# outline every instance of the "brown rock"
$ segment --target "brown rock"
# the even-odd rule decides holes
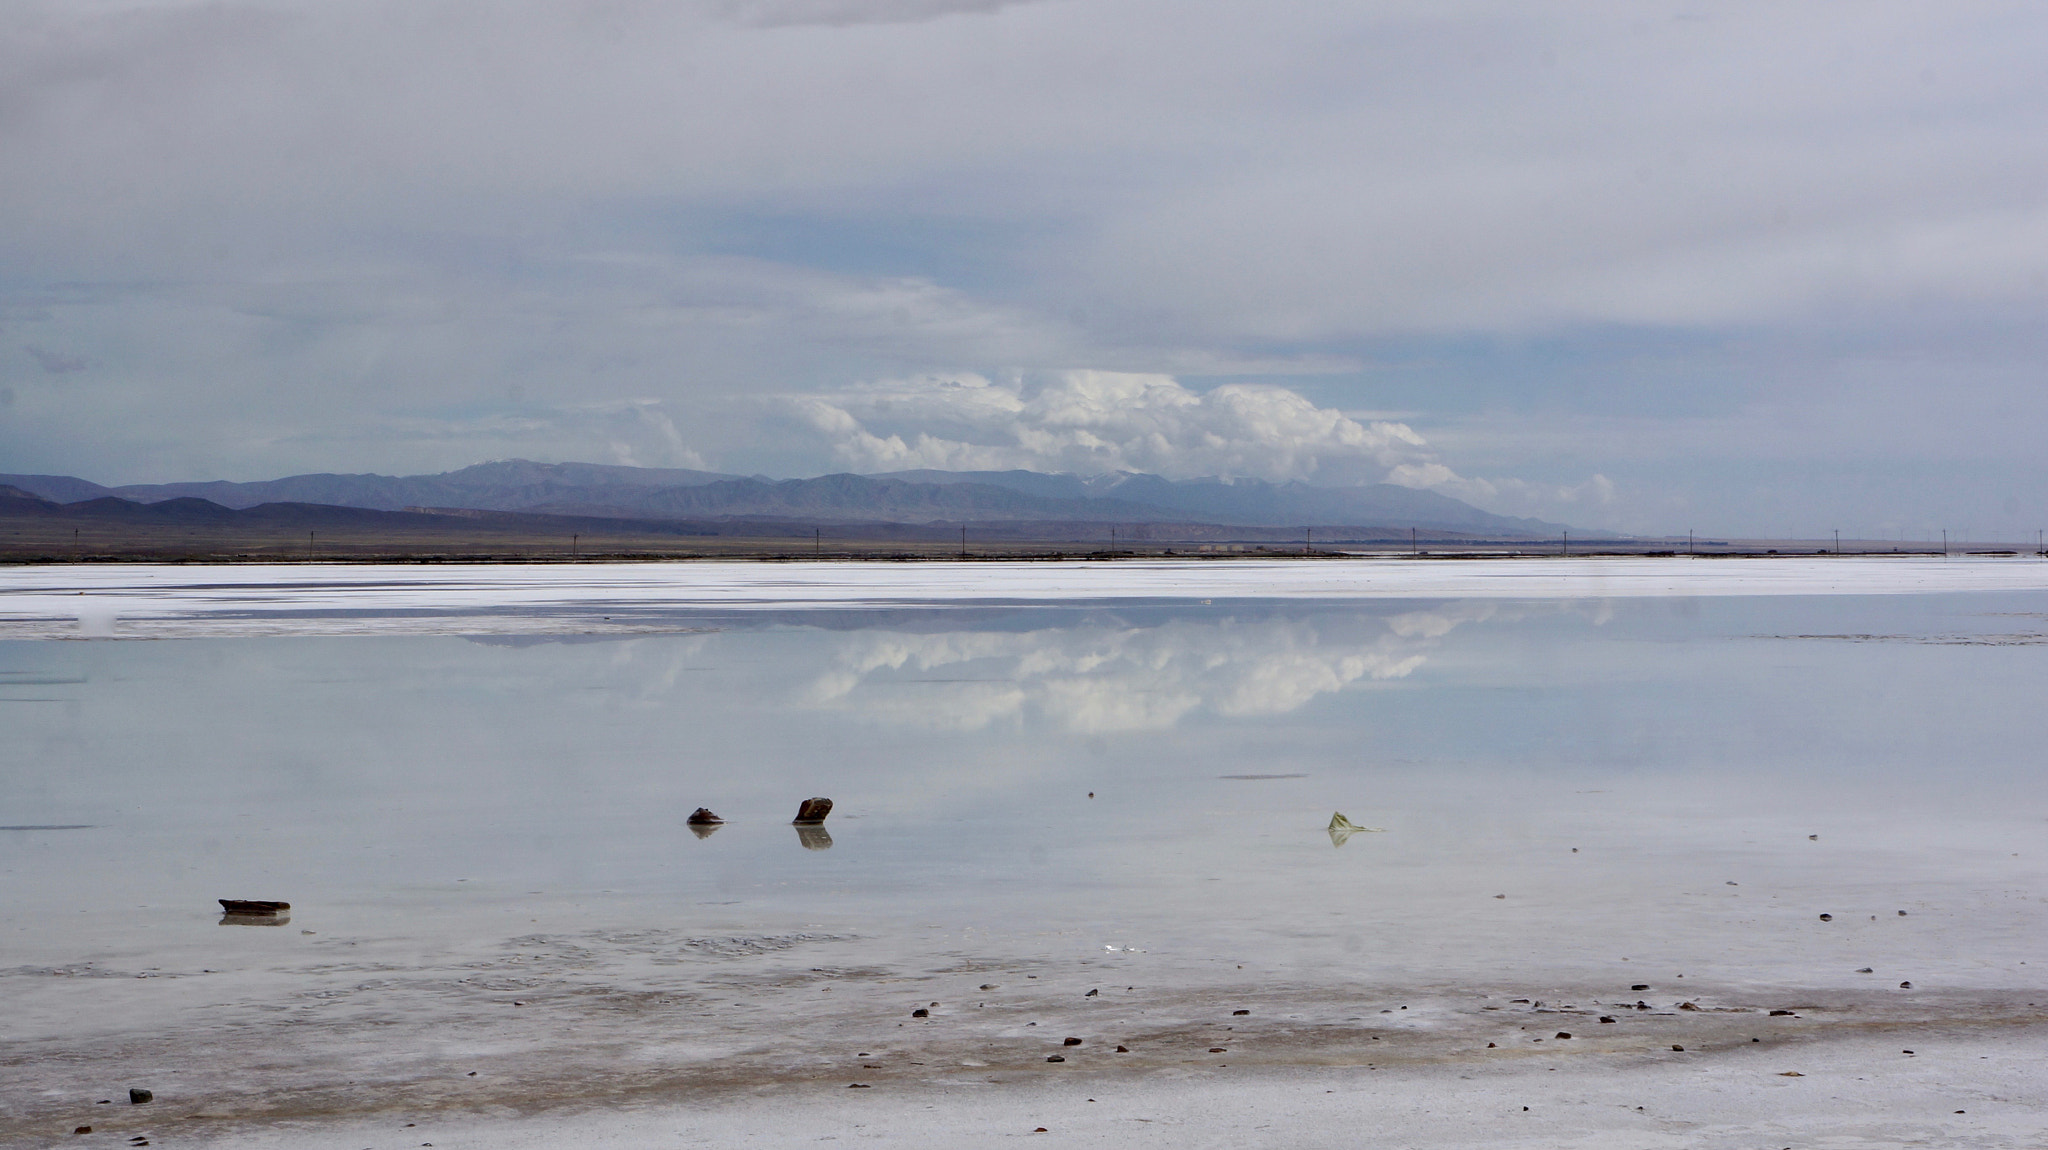
[[[701,826],[722,824],[726,821],[707,808],[699,806],[686,820],[686,824]]]
[[[814,797],[805,800],[801,803],[793,824],[798,825],[819,825],[823,823],[833,808],[833,800],[822,797]]]

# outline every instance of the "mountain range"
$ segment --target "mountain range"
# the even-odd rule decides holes
[[[0,482],[59,504],[113,498],[144,504],[201,500],[232,510],[286,502],[388,511],[457,509],[638,520],[712,520],[736,517],[789,519],[810,523],[1060,522],[1065,523],[1193,522],[1243,527],[1346,527],[1405,534],[1409,529],[1505,539],[1556,537],[1564,526],[1537,520],[1496,515],[1441,494],[1388,484],[1335,488],[1247,479],[1167,479],[1150,474],[1120,473],[1089,477],[1018,470],[959,472],[920,470],[873,475],[836,474],[807,479],[776,480],[692,470],[513,460],[487,463],[435,475],[311,474],[247,483],[221,481],[107,486],[68,476],[0,474]]]

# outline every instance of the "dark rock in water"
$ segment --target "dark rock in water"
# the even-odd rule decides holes
[[[1128,1047],[1123,1045],[1119,1045],[1114,1049],[1118,1053],[1126,1053],[1130,1052]]]
[[[1559,1031],[1555,1035],[1555,1039],[1568,1040],[1572,1038],[1572,1035],[1568,1032]]]
[[[1093,988],[1085,994],[1084,997],[1093,997],[1099,995],[1099,988]]]
[[[998,984],[980,984],[979,989],[986,991],[996,989],[998,988]]]
[[[858,1083],[849,1084],[849,1088],[871,1088],[869,1084]]]
[[[699,807],[685,821],[690,825],[720,825],[726,821],[707,808]]]
[[[1896,915],[1903,917],[1907,915],[1907,912],[1903,910],[1898,910]]]
[[[263,900],[240,900],[223,898],[218,900],[225,913],[245,915],[258,915],[275,914],[292,909],[290,902]]]
[[[1600,1023],[1607,1024],[1615,1023],[1616,1019],[1611,1016],[1600,1016],[1598,1020]]]
[[[1218,1047],[1216,1048],[1209,1048],[1209,1053],[1222,1053],[1227,1052],[1227,1048],[1222,1048]]]
[[[1795,1016],[1795,1012],[1790,1010],[1780,1009],[1775,1009],[1768,1012],[1770,1016],[1774,1017],[1783,1016]]]
[[[1645,991],[1651,988],[1646,984],[1634,984],[1630,987],[1632,991]]]
[[[1685,1048],[1681,1045],[1675,1044],[1670,1048],[1676,1052],[1683,1052]]]
[[[1062,1055],[1055,1054],[1047,1057],[1046,1061],[1049,1063],[1062,1063],[1066,1061]]]
[[[929,1018],[929,1010],[926,1008],[916,1008],[911,1013],[912,1018]]]
[[[1856,972],[1859,973],[1874,973],[1873,968],[1867,967],[1862,968],[1858,968]]]
[[[1068,1046],[1077,1046],[1082,1044],[1083,1040],[1078,1037],[1070,1037],[1064,1038],[1063,1045]]]
[[[1232,1011],[1233,1016],[1246,1016],[1250,1014],[1249,1009],[1237,1009]]]
[[[833,808],[833,802],[830,798],[814,797],[805,800],[801,803],[793,824],[798,825],[818,825],[823,823]]]
[[[833,846],[833,840],[828,830],[820,825],[799,825],[795,827],[800,843],[804,849],[817,851],[828,850]]]
[[[1913,984],[1909,981],[1902,981],[1899,985],[1900,988],[1905,989],[1910,989]]]
[[[130,1088],[129,1095],[131,1104],[144,1104],[153,1101],[153,1092],[147,1089],[139,1088]]]
[[[89,1125],[77,1126],[73,1131],[74,1135],[83,1135],[93,1133],[93,1127]]]
[[[1487,1048],[1492,1049],[1497,1048],[1495,1043],[1490,1042],[1487,1044]]]
[[[1820,921],[1827,922],[1832,921],[1832,915],[1827,913],[1823,913],[1818,916]]]

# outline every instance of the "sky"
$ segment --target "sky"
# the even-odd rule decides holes
[[[1424,486],[1496,511],[1638,534],[2031,540],[2048,522],[2048,379],[2048,9],[2036,4],[1493,2],[1229,4],[1197,0],[15,0],[0,11],[0,471],[72,474],[105,483],[267,478],[312,471],[432,473],[493,459],[582,460],[784,476],[921,467],[1117,471]]]

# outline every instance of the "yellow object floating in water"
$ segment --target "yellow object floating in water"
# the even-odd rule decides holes
[[[1333,846],[1342,846],[1351,835],[1358,833],[1382,833],[1384,828],[1365,827],[1354,824],[1342,812],[1335,812],[1327,828]]]

